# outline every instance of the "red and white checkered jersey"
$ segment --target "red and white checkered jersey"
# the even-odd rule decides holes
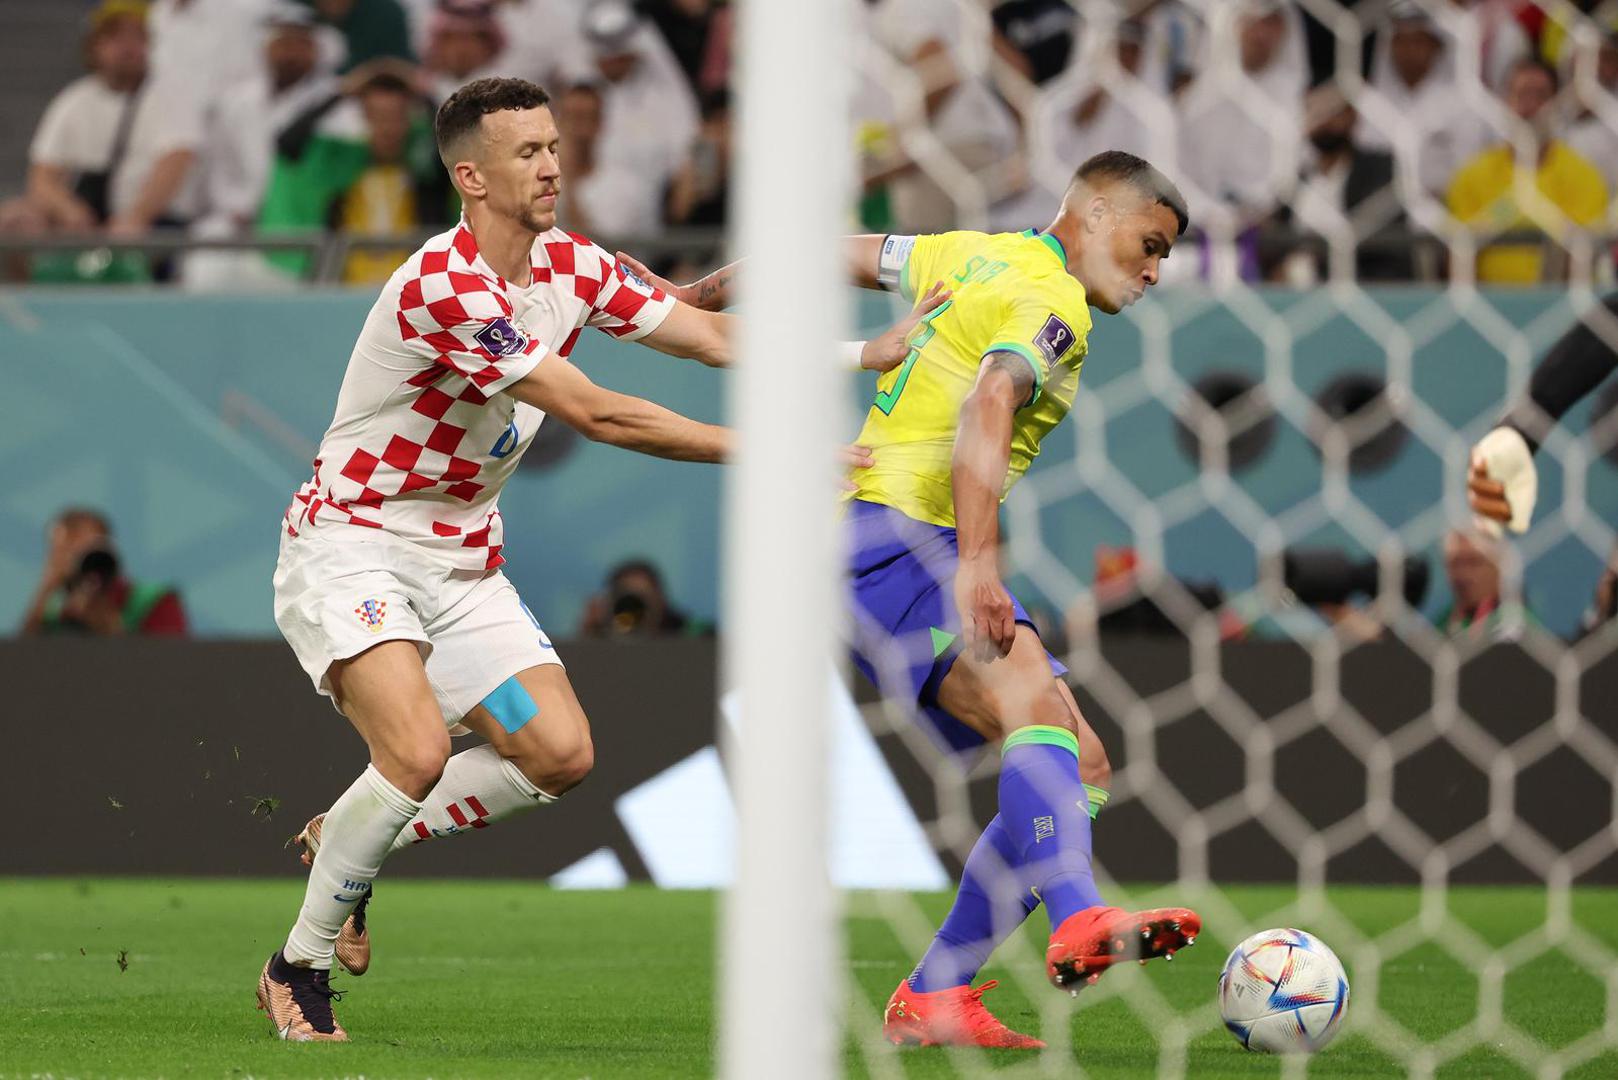
[[[458,226],[430,239],[392,275],[370,312],[351,355],[331,425],[322,439],[312,478],[296,495],[284,519],[291,536],[316,529],[339,538],[355,527],[384,530],[436,552],[461,569],[495,568],[503,562],[498,494],[546,415],[504,392],[552,352],[567,357],[586,325],[624,340],[635,340],[657,329],[675,301],[625,270],[602,248],[581,236],[554,229],[537,237],[531,251],[532,281],[526,288],[505,281],[487,265],[464,218]]]

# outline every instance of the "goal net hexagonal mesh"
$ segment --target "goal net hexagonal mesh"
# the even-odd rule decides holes
[[[1342,1047],[1291,1072],[1482,1076],[1618,1075],[1618,959],[1592,884],[1618,882],[1618,633],[1581,624],[1618,524],[1614,400],[1598,394],[1546,432],[1538,457],[1542,498],[1530,533],[1499,542],[1474,532],[1464,493],[1469,449],[1523,395],[1536,359],[1579,317],[1617,346],[1618,323],[1596,303],[1611,271],[1606,190],[1594,215],[1510,166],[1531,162],[1551,136],[1595,159],[1618,140],[1616,5],[1411,3],[1074,3],[1071,22],[1056,5],[880,0],[858,13],[856,127],[868,181],[861,211],[872,230],[907,233],[1044,226],[1079,161],[1099,149],[1126,148],[1155,162],[1187,193],[1193,220],[1152,299],[1115,318],[1098,317],[1073,410],[1003,507],[1006,581],[1028,608],[1112,758],[1112,799],[1094,824],[1099,878],[1135,906],[1187,902],[1204,914],[1208,953],[1195,970],[1117,970],[1074,1000],[1045,983],[1042,912],[990,962],[1007,1020],[1036,1030],[1051,1048],[1019,1066],[970,1048],[947,1053],[957,1072],[1188,1076],[1251,1065],[1222,1031],[1209,964],[1253,930],[1294,924],[1324,936],[1349,965],[1354,994]],[[912,703],[871,701],[863,710],[945,859],[957,871],[995,806],[996,756],[953,757],[916,725]],[[880,1008],[901,969],[869,955],[920,957],[944,908],[901,893],[850,895],[850,1035],[870,1075],[905,1076],[915,1066],[881,1039]],[[1530,55],[1560,76],[1537,122],[1508,83]],[[1474,572],[1499,575],[1493,606],[1466,613]],[[1473,163],[1494,148],[1507,177],[1481,196],[1462,190],[1493,166]],[[1351,126],[1357,157],[1323,166],[1342,144],[1315,135]],[[1404,79],[1425,63],[1437,96]]]

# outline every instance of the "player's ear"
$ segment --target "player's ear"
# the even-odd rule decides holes
[[[1109,199],[1103,194],[1098,193],[1091,196],[1086,205],[1085,209],[1084,220],[1090,231],[1095,232],[1101,229],[1110,209]]]
[[[457,189],[464,195],[475,198],[483,197],[488,191],[475,162],[462,160],[451,167],[451,176]]]

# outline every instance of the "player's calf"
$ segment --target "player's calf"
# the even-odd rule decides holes
[[[374,888],[367,888],[365,895],[355,907],[340,929],[334,948],[335,957],[348,973],[356,977],[365,974],[371,962],[371,944],[367,927],[368,907],[374,896]],[[293,840],[303,848],[299,860],[307,867],[311,867],[319,848],[325,813],[313,817]]]

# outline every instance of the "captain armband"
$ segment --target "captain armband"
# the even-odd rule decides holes
[[[878,286],[889,291],[901,291],[901,287],[904,269],[917,239],[915,235],[907,236],[889,234],[884,240],[879,259],[877,278]]]

